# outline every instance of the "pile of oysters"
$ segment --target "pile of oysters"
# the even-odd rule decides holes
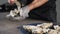
[[[41,23],[43,24],[31,25],[23,25],[23,28],[32,34],[60,34],[60,26],[58,25],[53,25],[53,23]]]

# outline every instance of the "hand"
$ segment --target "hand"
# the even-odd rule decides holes
[[[23,7],[19,10],[20,12],[20,16],[22,16],[24,18],[29,17],[28,13],[31,11],[29,10],[28,6],[25,7]]]

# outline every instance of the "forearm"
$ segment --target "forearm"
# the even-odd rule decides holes
[[[47,0],[35,0],[30,4],[28,6],[29,10],[31,10],[40,6],[46,3],[47,2],[49,1]]]

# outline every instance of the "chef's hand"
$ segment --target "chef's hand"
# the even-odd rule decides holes
[[[29,17],[28,13],[31,11],[29,10],[28,6],[24,6],[26,7],[22,7],[19,11],[20,11],[20,16],[24,18]]]

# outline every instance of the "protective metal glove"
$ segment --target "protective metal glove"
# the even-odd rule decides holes
[[[25,18],[30,16],[28,14],[30,10],[29,9],[27,5],[26,7],[22,7],[19,11],[20,11],[20,17],[21,15],[24,19]]]

